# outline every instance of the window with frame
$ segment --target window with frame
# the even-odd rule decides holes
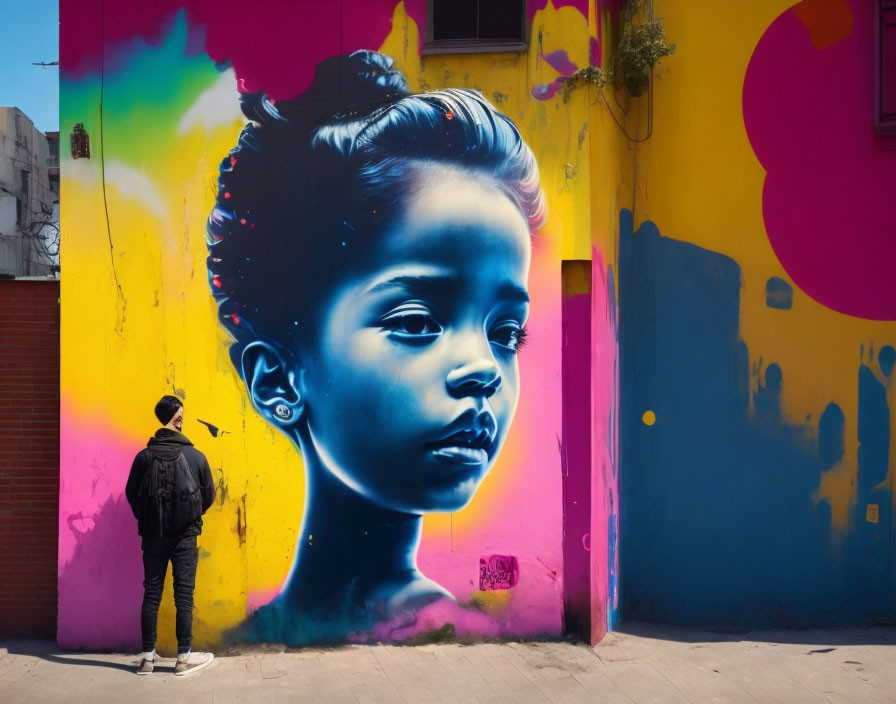
[[[881,134],[896,135],[896,0],[877,0],[875,11],[875,76],[874,87],[875,91],[874,112],[875,130]]]
[[[424,45],[424,53],[524,52],[527,48],[525,14],[525,0],[429,0],[427,39]]]

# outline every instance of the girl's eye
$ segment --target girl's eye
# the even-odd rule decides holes
[[[432,337],[442,332],[442,328],[428,312],[415,310],[415,311],[398,312],[386,318],[383,322],[383,327],[399,336],[418,337]]]
[[[507,321],[496,326],[490,332],[489,337],[492,342],[515,352],[519,350],[525,343],[528,333],[526,328],[513,321]]]

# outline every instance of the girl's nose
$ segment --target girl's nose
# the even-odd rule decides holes
[[[449,392],[458,397],[469,396],[481,396],[488,398],[498,391],[502,382],[498,367],[492,359],[486,358],[479,358],[457,367],[449,372],[447,376],[447,385]]]

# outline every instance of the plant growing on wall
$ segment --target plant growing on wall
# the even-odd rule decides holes
[[[661,18],[654,18],[652,12],[652,0],[628,0],[622,8],[621,36],[612,61],[617,71],[589,65],[575,72],[567,80],[565,88],[569,91],[580,85],[587,84],[595,85],[600,95],[607,83],[614,83],[618,73],[618,77],[631,96],[638,97],[649,84],[651,70],[665,57],[675,52],[675,45],[667,43]],[[647,11],[643,18],[645,7]]]
[[[597,88],[599,96],[601,94],[606,84],[614,82],[614,74],[612,70],[605,70],[601,67],[590,65],[576,71],[569,76],[564,85],[565,98],[574,89],[579,86],[588,84],[593,85]]]
[[[622,81],[632,97],[638,97],[649,82],[651,70],[665,57],[675,52],[675,45],[667,43],[661,18],[653,18],[651,1],[646,19],[637,20],[648,0],[629,0],[623,8],[622,34],[618,45],[616,58],[621,74]]]

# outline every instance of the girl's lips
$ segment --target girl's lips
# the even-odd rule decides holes
[[[482,448],[457,445],[446,445],[438,447],[433,450],[433,455],[439,460],[448,463],[466,465],[478,465],[485,464],[488,460],[488,454],[486,450]]]

